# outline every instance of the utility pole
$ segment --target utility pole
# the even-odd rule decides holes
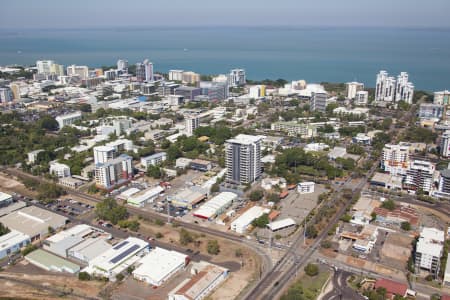
[[[168,219],[168,223],[171,223],[170,208],[170,202],[168,198],[166,198],[167,204],[167,211]]]

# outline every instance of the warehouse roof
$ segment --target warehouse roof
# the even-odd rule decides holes
[[[160,193],[164,191],[164,190],[165,189],[160,186],[156,186],[156,187],[145,190],[135,194],[133,196],[129,197],[127,201],[128,203],[138,205],[142,203],[142,202],[146,202],[150,199],[159,195]]]
[[[12,199],[12,196],[9,194],[2,192],[0,192],[0,202],[6,201]]]
[[[215,216],[219,210],[224,208],[224,207],[229,205],[238,197],[237,194],[230,192],[222,192],[201,206],[194,214],[194,216],[198,216],[199,217],[208,219]]]
[[[64,259],[43,250],[37,249],[26,256],[26,259],[32,263],[44,268],[48,270],[59,271],[66,271],[70,273],[75,273],[79,271],[80,267],[77,265]]]
[[[10,232],[1,236],[0,237],[0,251],[2,251],[9,248],[22,242],[30,239],[30,237],[29,236],[14,230],[11,230]]]
[[[275,221],[267,225],[267,226],[271,231],[275,231],[292,226],[296,226],[296,222],[291,218],[287,218],[281,220]]]

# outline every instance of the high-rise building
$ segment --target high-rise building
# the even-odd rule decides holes
[[[405,176],[409,167],[409,146],[405,145],[386,144],[383,149],[382,153],[382,157],[381,166],[384,171],[388,172],[392,175],[396,176],[400,175]]]
[[[191,85],[197,84],[200,80],[200,74],[190,71],[186,71],[182,73],[182,82],[186,84],[193,84]]]
[[[347,83],[346,84],[347,98],[350,99],[355,99],[357,92],[361,91],[364,89],[364,85],[363,83],[355,82],[349,82]]]
[[[325,92],[312,92],[311,95],[311,101],[310,110],[313,111],[326,112],[327,100],[327,93]]]
[[[147,59],[145,59],[143,63],[137,63],[136,66],[136,76],[138,81],[145,81],[150,82],[148,81],[153,81],[154,74],[153,73],[153,63],[151,62]]]
[[[356,93],[355,102],[354,102],[356,105],[363,106],[367,105],[368,101],[368,91],[359,91]]]
[[[10,86],[11,91],[13,95],[13,99],[16,100],[21,98],[21,91],[20,84],[18,83],[11,83]],[[0,101],[1,103],[1,99]]]
[[[442,135],[441,139],[440,148],[441,156],[445,157],[446,158],[450,157],[450,130],[446,130]]]
[[[239,134],[235,138],[227,140],[225,144],[226,156],[226,168],[227,166],[226,181],[237,184],[248,184],[253,182],[261,176],[261,142],[262,138],[258,136]]]
[[[93,148],[94,156],[94,164],[102,164],[114,158],[116,154],[115,148],[112,146],[97,146]]]
[[[182,81],[183,79],[183,70],[170,70],[168,74],[169,78],[169,80],[176,81]]]
[[[86,80],[89,76],[89,70],[87,66],[80,66],[72,65],[67,67],[67,75],[70,76],[79,76],[82,80]]]
[[[397,80],[395,77],[389,76],[387,71],[380,71],[377,77],[376,83],[375,100],[376,101],[395,102],[404,101],[407,103],[411,104],[413,100],[414,89],[414,85],[409,81],[409,76],[407,72],[402,72],[397,76]]]
[[[228,80],[230,88],[231,87],[235,87],[244,86],[246,83],[246,74],[244,69],[234,69],[230,71],[229,76],[229,80]]]
[[[122,74],[127,74],[128,72],[128,60],[123,59],[119,59],[117,62],[117,70]]]
[[[435,104],[446,105],[450,104],[450,91],[446,90],[442,91],[436,92],[434,94],[434,98],[433,103]]]
[[[124,183],[128,181],[132,178],[133,174],[132,165],[132,158],[125,154],[119,155],[119,157],[109,160],[105,163],[101,163],[96,165],[94,170],[96,186],[101,188],[108,189],[120,184]]]
[[[65,126],[70,125],[77,121],[77,120],[81,120],[82,116],[82,115],[81,111],[76,111],[78,112],[75,112],[63,115],[58,116],[54,119],[58,122],[59,128],[60,129],[61,129]]]
[[[439,194],[444,195],[448,198],[450,198],[450,169],[446,168],[448,169],[441,170],[440,173],[439,177],[438,190]]]
[[[429,271],[433,275],[437,278],[440,268],[440,260],[443,254],[443,245],[445,241],[445,233],[442,231],[435,228],[424,227],[421,232],[418,240],[416,244],[415,258],[415,262],[416,272],[422,269]]]
[[[443,105],[431,103],[421,103],[419,107],[419,118],[422,119],[438,119],[442,118],[444,109]]]
[[[8,87],[0,87],[0,103],[5,104],[3,103],[7,103],[13,101],[14,96],[12,90]]]
[[[229,91],[227,83],[223,83],[207,81],[201,81],[200,83],[201,95],[209,96],[208,97],[208,99],[213,101],[218,100],[223,100],[227,98],[228,97],[228,93]]]
[[[408,190],[416,191],[421,190],[425,192],[430,193],[432,189],[433,185],[433,175],[435,171],[435,164],[431,162],[427,161],[417,160],[413,160],[410,164],[409,168],[406,173],[406,179],[405,177],[404,187]]]
[[[51,66],[56,63],[52,60],[37,60],[36,63],[37,73],[40,74],[50,74],[51,72]]]
[[[199,126],[199,117],[195,116],[187,118],[186,117],[185,124],[185,132],[187,136],[191,136],[194,134],[195,128],[196,130]]]

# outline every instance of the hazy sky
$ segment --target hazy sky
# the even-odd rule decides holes
[[[224,25],[231,26],[248,25],[253,26],[276,25],[307,26],[373,26],[418,27],[450,27],[450,22],[448,16],[450,9],[450,0],[287,0],[158,0],[73,0],[69,1],[61,0],[0,0],[0,28],[34,27],[59,28],[142,26],[199,26]]]

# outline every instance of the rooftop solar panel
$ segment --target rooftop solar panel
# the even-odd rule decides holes
[[[128,249],[123,252],[112,259],[110,260],[110,264],[111,263],[115,264],[134,251],[140,248],[141,247],[137,245],[133,245]]]
[[[113,249],[114,249],[116,250],[121,248],[130,242],[128,241],[123,241],[123,242],[116,245]]]

